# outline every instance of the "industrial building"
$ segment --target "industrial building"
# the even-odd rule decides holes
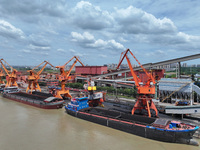
[[[92,76],[96,75],[100,75],[106,73],[107,73],[107,66],[76,66],[75,69],[76,74],[85,75],[92,75]]]
[[[194,102],[193,93],[194,90],[197,94],[198,95],[200,95],[200,89],[199,87],[194,85],[192,80],[190,79],[180,79],[166,78],[162,78],[159,82],[159,97],[161,101],[164,101],[174,103],[181,100],[185,100],[189,102],[191,106]],[[199,99],[199,96],[198,97]]]

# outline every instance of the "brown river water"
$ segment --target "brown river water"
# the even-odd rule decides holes
[[[0,97],[0,150],[134,150],[200,150],[200,146],[195,146],[180,144],[169,143],[161,142],[140,137],[127,133],[82,120],[71,116],[66,113],[64,108],[56,110],[46,110],[27,105],[7,99]],[[196,140],[200,143],[200,139]]]

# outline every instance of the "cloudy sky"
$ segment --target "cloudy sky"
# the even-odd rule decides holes
[[[136,0],[132,1],[128,0],[114,0],[110,1],[104,0],[99,1],[91,0],[86,1],[70,0],[36,0],[32,1],[28,0],[0,0],[0,57],[3,58],[12,65],[37,65],[43,61],[46,60],[55,65],[61,65],[68,61],[73,56],[79,56],[84,64],[93,65],[102,65],[112,63],[118,63],[121,52],[129,47],[141,63],[145,63],[156,62],[195,54],[200,53],[200,0],[144,0],[146,1]],[[198,63],[200,59],[188,62],[189,63]],[[131,63],[135,63],[133,59]]]

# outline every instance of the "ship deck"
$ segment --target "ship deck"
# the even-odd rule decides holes
[[[112,111],[102,108],[91,108],[93,107],[89,108],[88,110],[88,108],[80,110],[78,111],[83,112],[84,112],[92,114],[101,116],[111,118],[120,120],[129,122],[134,123],[139,123],[143,125],[149,125],[153,123],[156,119],[157,118],[151,118],[144,116],[143,117],[136,115],[132,115],[125,113],[124,113],[117,111],[113,111],[112,109]]]
[[[25,93],[23,92],[19,92],[17,93],[13,93],[11,94],[17,96],[30,99],[39,101],[43,101],[47,98],[49,97],[46,96],[38,95]]]

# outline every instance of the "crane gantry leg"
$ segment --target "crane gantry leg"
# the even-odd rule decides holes
[[[55,97],[63,99],[62,94],[66,99],[66,97],[70,99],[72,98],[72,97],[69,92],[69,90],[57,90],[56,93],[56,95],[54,95]]]
[[[31,95],[33,90],[38,91],[42,92],[41,91],[41,89],[38,83],[38,82],[33,81],[29,81],[28,88],[27,86],[26,92],[27,92],[31,93]],[[30,89],[30,92],[29,91]]]
[[[69,92],[69,90],[66,90],[65,87],[65,80],[62,80],[61,83],[61,89],[60,90],[56,90],[56,92],[54,96],[58,98],[59,98],[63,99],[64,96],[66,99],[66,97],[70,99],[72,98],[72,97]],[[63,97],[62,97],[62,96],[63,96]]]
[[[148,114],[149,117],[153,116],[151,114],[151,110],[154,110],[155,112],[155,116],[158,117],[158,112],[156,107],[152,100],[152,98],[148,97],[145,95],[140,95],[137,100],[132,110],[132,115],[134,114],[136,110],[140,110],[139,111],[141,114],[142,110],[146,110]]]

